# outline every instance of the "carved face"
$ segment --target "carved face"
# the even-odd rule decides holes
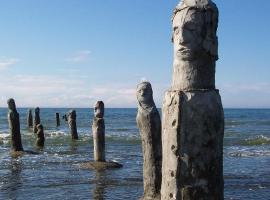
[[[14,99],[10,99],[6,102],[8,103],[8,108],[11,110],[16,110],[16,107]]]
[[[39,114],[40,110],[40,108],[38,107],[35,108],[35,113],[38,114]]]
[[[76,111],[74,110],[70,110],[68,114],[68,117],[71,119],[76,119]]]
[[[94,109],[94,116],[98,118],[103,118],[104,114],[104,103],[101,101],[99,101],[95,104]]]
[[[203,46],[204,36],[204,17],[203,13],[196,9],[190,8],[186,8],[182,10],[178,12],[177,12],[173,20],[173,35],[174,51],[174,55],[175,61],[180,60],[193,60],[197,58],[204,50]]]
[[[138,85],[136,93],[138,102],[142,104],[151,104],[153,97],[152,98],[153,93],[152,89],[151,84],[147,82],[144,82]]]
[[[42,124],[38,124],[37,127],[38,130],[43,130],[43,125]]]

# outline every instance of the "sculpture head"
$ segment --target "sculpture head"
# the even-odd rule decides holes
[[[68,118],[71,119],[76,119],[76,111],[74,110],[70,110],[68,114]]]
[[[206,56],[210,57],[214,60],[218,60],[218,54],[217,50],[218,42],[216,34],[218,23],[218,10],[215,4],[210,0],[182,0],[178,5],[174,11],[172,20],[173,24],[173,32],[172,41],[174,44],[174,58],[175,62],[180,61],[191,61],[202,58]]]
[[[38,108],[37,106],[35,109],[35,114],[39,114],[40,110],[39,106]]]
[[[42,131],[43,129],[43,125],[42,124],[38,124],[37,127],[37,129]]]
[[[8,103],[8,108],[13,111],[16,111],[16,105],[14,99],[10,98],[9,100],[8,98],[7,105]]]
[[[104,116],[104,105],[103,101],[97,101],[95,105],[94,106],[94,116],[98,118],[103,118]]]
[[[149,108],[153,107],[155,106],[153,98],[153,92],[151,84],[148,82],[143,82],[139,84],[138,85],[136,90],[136,94],[139,106],[140,106],[146,109]]]

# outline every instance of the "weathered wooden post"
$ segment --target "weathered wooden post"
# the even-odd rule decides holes
[[[28,128],[29,128],[33,127],[33,123],[32,110],[30,109],[28,110],[27,119],[27,124]]]
[[[161,173],[162,155],[161,132],[161,122],[159,113],[155,105],[153,98],[153,93],[151,85],[149,82],[142,82],[137,86],[137,90],[136,94],[138,102],[138,111],[136,120],[138,128],[140,129],[140,133],[142,141],[143,157],[144,162],[143,166],[144,188],[144,194],[142,198],[144,200],[156,200],[160,199],[160,193],[162,176]]]
[[[35,112],[34,118],[33,131],[35,133],[37,133],[37,125],[40,124],[40,108],[38,107],[36,107],[34,112]]]
[[[95,104],[94,109],[94,116],[92,128],[93,137],[94,149],[94,161],[105,162],[105,123],[103,118],[104,116],[104,103],[101,101],[99,101]]]
[[[38,124],[37,127],[37,135],[36,146],[39,147],[43,148],[44,146],[45,139],[43,126],[42,124]]]
[[[56,113],[56,125],[57,127],[60,126],[60,117],[59,113]]]
[[[16,109],[16,105],[14,99],[11,98],[10,100],[9,98],[7,102],[9,111],[8,114],[8,118],[9,126],[11,137],[12,151],[23,151],[23,146],[22,146],[20,128],[20,123],[19,114]]]
[[[62,120],[63,119],[66,121],[68,121],[67,116],[67,114],[66,114],[62,116]]]
[[[103,117],[104,117],[104,103],[101,101],[97,101],[94,107],[94,117],[92,126],[92,130],[94,147],[94,161],[90,161],[85,163],[80,164],[80,168],[84,169],[88,169],[103,170],[113,168],[121,168],[122,166],[121,164],[113,161],[106,161],[105,156],[105,125]]]
[[[73,140],[78,140],[77,128],[76,123],[76,111],[74,110],[70,110],[68,114],[68,122],[71,134]]]
[[[216,34],[218,23],[218,10],[215,4],[210,0],[182,0],[176,8],[172,19],[173,25],[174,58],[173,67],[173,79],[171,89],[166,92],[163,104],[162,116],[162,142],[163,152],[161,200],[196,200],[200,199],[207,200],[220,200],[224,199],[223,166],[223,152],[224,118],[223,109],[219,92],[215,87],[215,64],[218,57],[218,43]]]

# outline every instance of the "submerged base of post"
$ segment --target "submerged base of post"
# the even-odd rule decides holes
[[[103,170],[107,169],[122,168],[123,166],[123,165],[119,163],[111,161],[106,162],[90,161],[85,163],[84,163],[80,165],[81,170],[82,169],[86,169]]]
[[[37,155],[40,153],[33,151],[29,150],[26,150],[22,151],[11,151],[10,154],[11,157],[16,158],[26,155]]]
[[[218,90],[196,90],[187,92],[179,91],[170,91],[166,92],[163,107],[163,114],[162,125],[163,131],[162,135],[163,151],[162,177],[161,200],[167,200],[177,199],[186,200],[195,200],[199,199],[206,200],[223,200],[223,147],[224,119],[223,110]]]
[[[160,194],[155,195],[157,196],[144,196],[139,199],[140,200],[160,200],[161,198]]]

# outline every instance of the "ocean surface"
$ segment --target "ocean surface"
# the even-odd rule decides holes
[[[123,168],[99,172],[79,169],[79,164],[93,159],[93,145],[91,129],[93,109],[77,109],[77,124],[79,140],[74,143],[71,139],[67,123],[61,119],[61,126],[56,129],[55,113],[59,112],[62,117],[69,109],[51,109],[41,108],[41,121],[44,126],[46,139],[44,151],[40,151],[35,148],[35,138],[31,130],[26,127],[26,117],[27,109],[19,109],[21,126],[21,131],[24,149],[40,152],[36,155],[29,154],[18,158],[11,158],[10,153],[9,133],[7,119],[7,109],[0,108],[0,199],[6,200],[11,199],[23,200],[52,199],[91,199],[100,200],[104,199],[113,200],[124,199],[135,200],[142,196],[143,192],[142,168],[143,162],[139,132],[136,126],[136,109],[105,109],[106,137],[106,158],[123,164]],[[270,109],[225,109],[224,166],[225,192],[225,199],[242,200],[270,200]]]

